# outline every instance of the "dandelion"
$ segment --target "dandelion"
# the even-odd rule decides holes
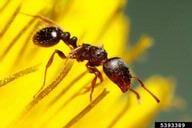
[[[31,36],[40,28],[48,24],[37,17],[39,16],[43,16],[51,19],[58,24],[63,30],[68,31],[79,38],[78,43],[91,43],[94,45],[100,45],[102,44],[111,57],[116,56],[124,58],[130,64],[152,45],[151,38],[145,36],[140,39],[137,44],[129,49],[125,49],[127,38],[127,34],[129,31],[129,23],[122,10],[127,1],[120,1],[108,0],[104,2],[100,0],[94,0],[90,1],[86,0],[50,0],[42,1],[34,0],[32,1],[28,0],[24,1],[16,0],[4,0],[0,6],[1,21],[0,22],[0,40],[1,44],[0,49],[0,74],[1,78],[0,85],[0,96],[1,100],[0,105],[1,120],[0,127],[14,127],[23,128],[27,127],[34,128],[42,127],[51,128],[69,127],[78,128],[76,127],[84,128],[97,127],[104,128],[108,127],[127,128],[127,127],[134,128],[147,127],[159,111],[170,106],[173,95],[173,83],[170,79],[159,76],[153,76],[146,80],[145,83],[149,89],[157,95],[162,100],[158,105],[151,96],[140,87],[137,90],[141,96],[141,102],[139,105],[134,95],[130,91],[126,94],[122,94],[117,86],[104,76],[104,82],[100,84],[95,89],[92,102],[89,101],[89,93],[83,93],[85,88],[90,85],[93,75],[88,73],[84,63],[80,63],[70,60],[62,60],[55,56],[53,64],[47,74],[46,86],[35,98],[34,96],[40,88],[42,84],[45,66],[50,56],[55,49],[61,49],[66,55],[71,50],[63,43],[59,43],[55,46],[47,49],[35,46],[32,41]],[[38,16],[36,17],[24,15],[23,13]]]

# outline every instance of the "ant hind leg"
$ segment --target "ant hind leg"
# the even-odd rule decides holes
[[[39,90],[34,97],[36,97],[41,91],[45,86],[46,78],[47,71],[48,69],[51,65],[53,61],[55,54],[59,54],[58,55],[61,59],[65,59],[66,58],[65,54],[61,51],[56,49],[52,54],[47,63],[45,68],[44,75],[43,84]]]

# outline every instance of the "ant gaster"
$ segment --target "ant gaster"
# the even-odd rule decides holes
[[[103,70],[107,77],[116,84],[117,84],[123,93],[127,92],[129,90],[136,94],[137,98],[140,99],[139,95],[136,91],[131,88],[131,80],[132,78],[136,79],[145,90],[158,102],[160,102],[160,100],[150,91],[145,87],[142,81],[138,78],[131,75],[127,66],[127,65],[121,58],[117,57],[109,58],[107,57],[107,53],[102,47],[92,46],[93,45],[83,43],[82,45],[77,45],[77,37],[73,36],[74,37],[71,37],[69,32],[65,32],[63,31],[58,27],[52,26],[50,26],[43,28],[36,33],[33,37],[33,41],[36,45],[44,47],[48,47],[52,46],[56,44],[61,40],[67,45],[71,48],[71,52],[69,54],[69,58],[71,59],[75,59],[80,62],[85,60],[88,61],[86,65],[87,68],[89,72],[94,74],[95,76],[91,83],[91,87],[90,100],[92,99],[92,96],[96,82],[98,77],[102,83],[103,79],[101,72],[95,67],[99,66],[103,66]],[[45,84],[45,79],[47,70],[53,62],[54,56],[56,53],[61,58],[65,60],[66,56],[63,52],[59,50],[55,50],[48,61],[45,71],[44,81],[43,85],[41,89],[42,89]]]

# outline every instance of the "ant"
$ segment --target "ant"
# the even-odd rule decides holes
[[[76,36],[71,36],[69,32],[65,32],[60,29],[59,27],[55,26],[49,26],[41,29],[33,35],[33,40],[34,44],[35,44],[42,47],[50,47],[56,45],[61,40],[68,46],[70,47],[71,51],[68,57],[61,51],[57,49],[53,52],[50,58],[47,63],[45,70],[44,79],[43,85],[40,90],[44,87],[45,83],[46,73],[48,69],[51,65],[53,61],[55,54],[57,54],[60,58],[64,59],[68,58],[77,60],[78,62],[87,61],[87,62],[86,66],[89,72],[94,74],[95,76],[92,81],[91,83],[91,87],[90,100],[92,100],[92,96],[97,79],[99,78],[101,83],[103,81],[103,77],[101,73],[96,67],[99,66],[103,66],[103,70],[107,77],[117,85],[123,93],[127,92],[129,90],[136,94],[138,100],[139,98],[140,100],[140,95],[136,91],[131,88],[131,79],[136,79],[145,90],[159,103],[160,101],[151,91],[147,89],[141,80],[137,77],[131,75],[129,71],[129,69],[127,65],[121,58],[117,57],[109,58],[107,57],[107,53],[103,47],[99,47],[84,43],[81,45],[77,45],[77,40],[78,40]]]

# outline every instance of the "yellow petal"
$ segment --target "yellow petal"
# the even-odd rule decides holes
[[[153,44],[153,39],[147,36],[142,36],[137,43],[138,44],[135,44],[132,48],[131,46],[130,50],[125,53],[125,58],[128,63],[132,62],[136,59],[140,57],[142,55],[143,55],[144,52],[146,52],[146,50],[150,48]]]

